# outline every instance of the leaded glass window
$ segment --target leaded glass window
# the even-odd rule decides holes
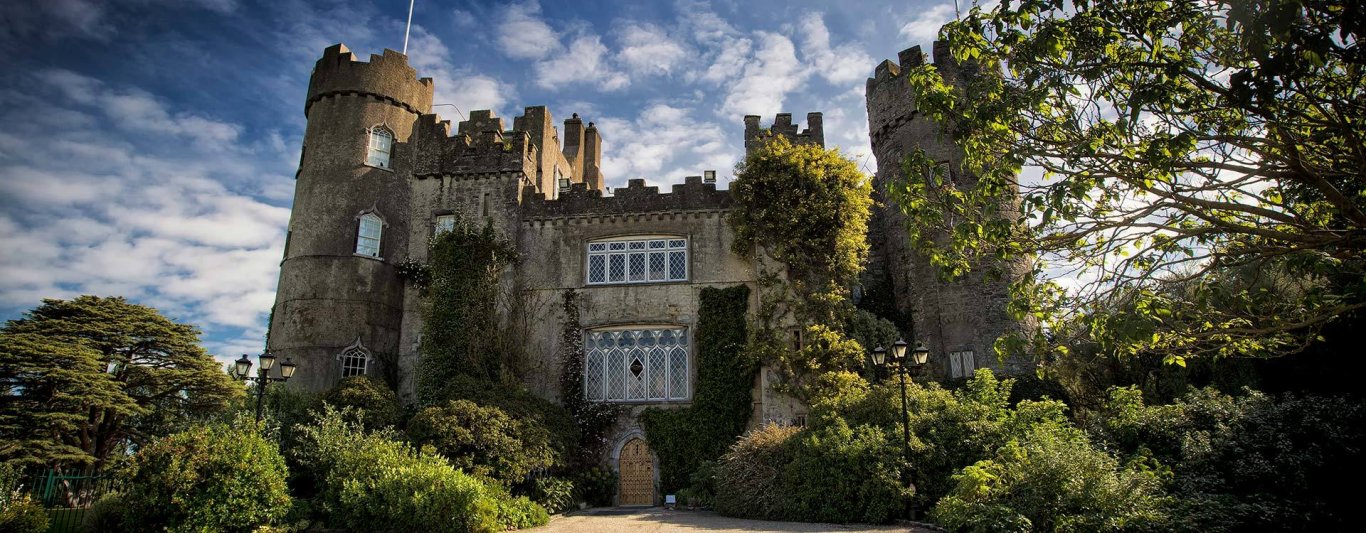
[[[366,375],[370,354],[366,348],[357,341],[343,350],[337,357],[341,365],[341,377],[344,378],[356,376]]]
[[[683,281],[688,280],[687,239],[665,238],[643,238],[589,243],[586,275],[588,284],[636,283]]]
[[[689,394],[688,341],[684,328],[642,328],[587,331],[585,335],[584,389],[586,398],[591,401],[621,402],[686,400]]]

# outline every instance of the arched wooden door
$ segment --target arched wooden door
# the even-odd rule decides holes
[[[633,438],[624,445],[619,456],[619,472],[620,476],[619,491],[619,505],[654,505],[655,501],[654,488],[654,465],[653,454],[646,442],[640,438]]]

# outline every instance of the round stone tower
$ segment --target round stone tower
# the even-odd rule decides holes
[[[341,44],[327,48],[313,70],[305,106],[307,123],[289,229],[267,344],[276,357],[289,357],[300,366],[291,384],[310,390],[330,389],[344,374],[362,372],[379,377],[397,354],[404,292],[395,267],[407,254],[411,161],[408,141],[420,114],[430,113],[434,86],[429,78],[419,79],[404,55],[390,49],[361,63]]]
[[[949,169],[955,187],[972,188],[977,179],[960,171],[963,152],[937,123],[919,113],[914,96],[901,72],[922,65],[925,57],[918,45],[898,53],[898,62],[885,61],[878,65],[873,78],[867,80],[866,94],[871,145],[879,167],[874,179],[874,194],[879,200],[870,223],[870,242],[873,252],[863,284],[873,290],[888,291],[904,323],[899,325],[931,349],[931,373],[948,378],[970,375],[972,369],[987,367],[1014,374],[1033,368],[1027,361],[1014,359],[999,362],[992,347],[996,339],[1007,332],[1024,326],[1007,316],[1008,284],[1028,272],[1027,260],[1004,264],[978,264],[966,278],[944,282],[925,254],[915,249],[907,234],[905,214],[885,194],[888,184],[903,179],[901,161],[917,148]],[[933,51],[934,67],[951,84],[965,74],[965,69],[953,61],[946,42],[935,42]],[[993,269],[999,276],[987,275]]]

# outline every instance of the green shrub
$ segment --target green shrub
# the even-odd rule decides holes
[[[616,473],[609,469],[598,466],[594,466],[580,472],[573,482],[579,498],[592,506],[609,506],[613,505],[617,489],[618,477]]]
[[[791,442],[799,432],[798,428],[771,424],[751,431],[741,437],[719,461],[716,477],[716,497],[715,504],[717,512],[729,516],[775,520],[789,517],[786,498],[781,489],[780,478],[785,468],[792,462],[793,452]]]
[[[574,483],[567,479],[552,477],[541,477],[535,479],[531,485],[530,498],[550,513],[559,513],[570,509],[575,504],[574,489]]]
[[[100,533],[121,530],[125,504],[122,493],[116,492],[110,492],[103,495],[93,503],[83,518],[83,530],[92,533]]]
[[[363,414],[362,421],[366,428],[372,430],[387,427],[401,427],[403,420],[403,408],[395,393],[381,381],[364,376],[353,376],[341,380],[337,386],[322,395],[322,401],[338,409],[350,407]]]
[[[811,522],[860,523],[885,523],[902,514],[914,491],[903,485],[900,476],[906,469],[899,438],[892,439],[884,429],[869,425],[851,428],[841,420],[822,427],[799,433],[792,447],[792,461],[779,476],[780,492],[788,503],[784,518]]]
[[[415,446],[432,446],[435,451],[448,459],[454,466],[472,474],[491,478],[506,486],[522,483],[532,472],[550,468],[558,463],[556,449],[550,444],[551,436],[543,426],[532,421],[513,418],[497,407],[482,407],[468,400],[455,400],[443,405],[424,409],[413,418],[408,427],[408,437]]]
[[[1336,490],[1342,480],[1361,479],[1366,470],[1361,451],[1366,425],[1366,408],[1360,400],[1336,397],[1286,395],[1278,398],[1251,391],[1235,398],[1211,388],[1193,391],[1174,404],[1146,406],[1141,392],[1134,388],[1113,388],[1103,409],[1091,420],[1090,428],[1099,441],[1128,457],[1151,456],[1170,469],[1170,490],[1175,497],[1172,529],[1198,531],[1280,530],[1284,531],[1349,530],[1357,500],[1349,491]]]
[[[353,411],[340,412],[326,406],[317,422],[300,429],[301,445],[296,451],[300,464],[309,469],[320,482],[319,500],[329,519],[329,526],[363,530],[462,532],[500,531],[512,527],[526,527],[543,524],[549,519],[543,509],[525,498],[512,498],[501,487],[486,484],[454,467],[441,456],[418,450],[396,439],[392,430],[366,431]]]
[[[136,454],[124,497],[124,523],[127,530],[216,531],[250,531],[260,525],[273,523],[283,518],[290,506],[290,498],[286,490],[286,466],[276,444],[261,436],[258,425],[248,422],[239,428],[221,424],[203,425],[153,441]]]
[[[1012,531],[1127,531],[1159,528],[1164,522],[1163,510],[1165,505],[1158,476],[1137,461],[1122,467],[1115,458],[1093,447],[1081,431],[1058,423],[1044,422],[1033,426],[1022,439],[1011,440],[992,457],[969,466],[953,477],[955,485],[952,491],[938,502],[930,515],[934,521],[952,530],[989,532]]]
[[[29,495],[18,491],[14,491],[0,496],[0,532],[7,533],[42,533],[48,530],[49,523],[48,512],[39,504],[33,501]]]
[[[579,430],[570,414],[564,407],[540,397],[525,389],[480,380],[471,376],[459,375],[447,382],[442,391],[444,395],[441,400],[429,405],[433,407],[441,407],[455,400],[467,400],[484,407],[495,407],[517,420],[531,432],[533,427],[538,427],[548,434],[548,445],[553,448],[556,468],[564,467],[569,459],[578,455]]]

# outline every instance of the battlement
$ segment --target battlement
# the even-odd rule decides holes
[[[898,53],[897,61],[885,60],[876,66],[873,77],[867,79],[866,94],[871,139],[875,147],[889,135],[919,117],[915,95],[910,91],[902,72],[925,65],[927,57],[920,46],[913,46]],[[964,73],[972,71],[972,67],[961,65],[953,59],[948,41],[937,41],[933,43],[932,53],[933,65],[941,77],[951,83],[956,83]]]
[[[415,69],[408,65],[407,57],[401,53],[387,48],[382,55],[372,54],[368,62],[358,61],[345,45],[337,44],[326,49],[316,64],[311,78],[305,106],[305,115],[315,102],[324,98],[343,95],[359,95],[373,97],[403,108],[415,114],[430,113],[434,87],[432,78],[418,78]]]
[[[729,209],[733,204],[733,198],[728,190],[717,190],[714,183],[704,183],[701,176],[688,176],[683,184],[674,184],[670,193],[659,193],[659,187],[645,185],[644,179],[630,179],[626,188],[617,188],[612,196],[604,196],[601,190],[590,189],[585,183],[573,183],[569,190],[561,192],[557,199],[547,200],[545,194],[528,188],[523,191],[523,215],[525,219],[632,214],[662,213],[684,211],[712,211]]]
[[[760,117],[756,115],[748,115],[744,117],[745,124],[744,141],[747,154],[759,147],[775,136],[784,136],[794,144],[813,144],[824,147],[823,123],[822,113],[818,112],[807,113],[807,129],[799,131],[798,126],[792,122],[792,115],[788,113],[778,113],[771,128],[765,129],[760,128]]]
[[[422,115],[417,122],[410,142],[415,153],[413,176],[420,178],[441,175],[475,174],[509,172],[521,172],[534,174],[534,163],[537,159],[539,150],[527,132],[502,130],[503,120],[489,111],[476,111],[471,113],[469,119],[459,123],[457,133],[452,137],[450,121],[444,120],[433,114]]]

